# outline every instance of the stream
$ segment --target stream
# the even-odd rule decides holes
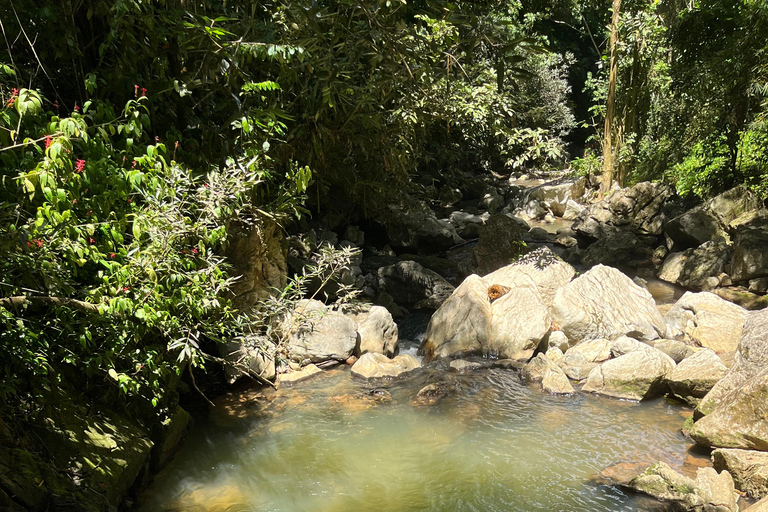
[[[707,459],[687,452],[688,443],[679,430],[689,410],[661,399],[640,403],[607,399],[591,395],[553,396],[521,381],[517,370],[488,367],[468,373],[450,372],[446,363],[438,361],[397,380],[371,383],[351,376],[348,366],[338,367],[305,382],[277,390],[253,388],[235,391],[219,398],[208,419],[200,420],[170,465],[156,476],[153,483],[140,497],[137,507],[140,512],[167,511],[235,512],[244,511],[623,511],[655,509],[656,503],[594,480],[603,468],[618,463],[664,461],[690,475]],[[415,353],[429,316],[413,315],[401,324],[402,352]],[[417,393],[424,385],[438,383],[450,392],[445,397],[428,404],[416,399]],[[678,292],[655,284],[658,302],[670,301]]]

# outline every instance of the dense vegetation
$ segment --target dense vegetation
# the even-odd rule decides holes
[[[9,2],[0,7],[5,50],[0,58],[0,314],[0,415],[11,424],[37,423],[53,388],[69,385],[85,393],[87,400],[118,402],[148,421],[166,413],[175,395],[166,391],[187,368],[203,364],[202,344],[236,337],[249,328],[249,320],[231,306],[227,292],[233,278],[222,256],[232,224],[246,219],[286,221],[309,214],[333,229],[352,219],[376,218],[405,192],[420,197],[428,185],[454,184],[464,172],[490,174],[572,166],[575,172],[600,173],[612,48],[609,42],[611,13],[606,2],[372,0],[220,2],[82,0],[77,2]],[[742,182],[767,196],[768,122],[768,8],[759,0],[624,1],[615,25],[616,88],[609,160],[620,185],[646,179],[671,181],[681,193],[705,197]]]

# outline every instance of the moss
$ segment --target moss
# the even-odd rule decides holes
[[[690,437],[690,432],[692,429],[694,425],[694,420],[693,416],[687,417],[683,424],[681,430],[684,435],[688,437]]]

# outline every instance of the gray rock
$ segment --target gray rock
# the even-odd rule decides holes
[[[764,294],[768,289],[768,278],[764,277],[760,278],[757,278],[749,280],[748,289],[751,292]]]
[[[459,235],[466,239],[477,238],[479,235],[479,229],[485,222],[489,218],[489,214],[479,215],[475,215],[460,211],[454,211],[449,217],[449,221],[456,229]]]
[[[722,238],[706,242],[697,248],[688,250],[683,253],[683,259],[678,278],[677,283],[685,287],[692,288],[702,288],[707,284],[707,280],[717,276],[722,273],[731,257],[731,249]]]
[[[694,405],[710,391],[725,374],[728,370],[719,357],[710,349],[702,349],[679,363],[666,377],[668,386],[674,395],[690,404]]]
[[[492,315],[491,310],[491,304],[488,298],[488,287],[481,277],[472,274],[464,281],[433,315],[429,323],[421,348],[425,355],[424,362],[426,363],[437,357],[457,356],[463,354],[477,354],[481,352],[483,345],[490,336]]]
[[[673,340],[668,340],[662,339],[653,343],[653,347],[663,352],[673,359],[678,364],[685,359],[696,353],[693,347],[681,341]]]
[[[479,239],[473,252],[479,275],[485,275],[505,266],[524,253],[523,231],[520,225],[512,217],[501,214],[491,216],[487,222],[479,228]]]
[[[276,348],[272,342],[259,336],[248,336],[243,339],[218,344],[219,351],[222,358],[229,363],[224,365],[225,376],[228,384],[232,384],[241,377],[255,375],[267,380],[275,380],[275,360]]]
[[[351,373],[356,376],[368,379],[387,377],[392,378],[420,367],[421,365],[415,357],[409,354],[402,354],[392,359],[382,354],[369,352],[361,356],[351,369]]]
[[[582,260],[585,265],[591,266],[599,264],[604,264],[616,266],[632,261],[650,261],[653,255],[652,247],[655,242],[655,237],[647,238],[627,230],[620,230],[608,234],[591,244],[582,254]]]
[[[506,294],[492,303],[492,319],[490,336],[482,345],[482,353],[501,359],[513,359],[523,361],[530,359],[543,338],[548,334],[552,321],[547,305],[542,300],[534,283],[529,286],[521,286],[513,288]]]
[[[549,207],[554,215],[561,217],[565,214],[569,200],[579,199],[584,196],[586,189],[586,179],[582,177],[574,179],[563,179],[550,182],[529,189],[526,195],[528,201],[533,200],[548,203]]]
[[[320,362],[328,360],[335,360],[344,361],[353,354],[357,341],[357,326],[354,320],[340,313],[331,310],[319,301],[313,300],[302,300],[283,322],[282,332],[288,333],[288,350],[291,359],[298,362],[308,360],[312,362]]]
[[[451,206],[457,203],[462,200],[463,196],[460,190],[452,188],[446,185],[439,188],[438,197],[440,202],[442,206],[447,207]]]
[[[591,371],[583,388],[584,392],[592,392],[618,398],[634,400],[641,400],[655,397],[663,394],[665,377],[675,366],[674,361],[665,354],[647,345],[644,349],[634,351],[606,362]]]
[[[768,276],[768,253],[765,249],[768,245],[768,210],[757,210],[742,217],[730,224],[733,234],[734,250],[730,268],[728,272],[734,282],[747,281],[754,278]]]
[[[578,242],[577,239],[571,236],[561,235],[557,235],[554,242],[559,245],[561,245],[568,248],[577,246]]]
[[[548,359],[556,363],[562,360],[564,356],[563,352],[557,347],[550,347],[545,354]]]
[[[696,412],[698,416],[706,415],[721,407],[728,407],[728,397],[759,375],[768,368],[768,309],[748,313],[741,334],[733,364],[726,375],[715,385],[698,406]]]
[[[373,306],[366,312],[355,315],[354,319],[358,324],[359,343],[355,350],[355,355],[359,356],[369,352],[380,353],[392,358],[398,350],[398,326],[394,321],[392,316],[387,309],[381,306]]]
[[[673,241],[673,248],[677,250],[696,247],[710,240],[714,237],[724,232],[724,226],[720,221],[715,214],[710,211],[706,206],[702,205],[688,211],[681,215],[671,220],[664,227],[665,234]]]
[[[454,287],[437,273],[424,267],[415,261],[401,261],[396,264],[380,268],[378,272],[378,285],[380,290],[390,295],[397,304],[411,308],[420,309],[436,309],[453,293]]]
[[[421,248],[428,252],[434,252],[441,249],[445,249],[462,242],[454,227],[446,220],[438,220],[434,213],[425,205],[410,196],[404,196],[402,204],[388,206],[389,213],[384,220],[389,241],[392,246],[417,250]]]
[[[704,347],[711,348],[718,353],[732,352],[736,350],[747,313],[746,310],[721,298],[711,292],[702,292],[698,293],[686,292],[675,304],[665,316],[667,327],[667,338],[683,338]]]
[[[471,371],[483,368],[483,366],[481,363],[468,361],[464,360],[452,360],[449,364],[450,369],[454,371],[460,372],[464,372]]]
[[[534,226],[536,227],[531,228],[528,234],[533,240],[540,241],[547,240],[549,237],[549,233],[544,229],[540,227]]]
[[[696,481],[676,472],[663,462],[659,462],[631,480],[626,486],[638,492],[642,492],[660,500],[672,503],[672,510],[698,512],[738,512],[737,497],[731,475],[726,471],[719,474],[712,468],[698,468]]]
[[[573,388],[564,372],[553,362],[548,359],[545,355],[540,353],[527,364],[523,368],[521,374],[523,378],[531,382],[541,383],[543,389],[548,392],[554,394],[570,394],[574,392]]]
[[[581,382],[587,379],[590,373],[600,365],[596,363],[587,363],[574,366],[568,365],[564,365],[561,360],[560,365],[567,377],[577,382]]]
[[[768,495],[768,453],[750,450],[728,449],[715,449],[711,456],[714,467],[717,471],[728,471],[733,477],[736,489],[742,491],[751,499],[759,499]]]
[[[605,339],[597,339],[593,340],[585,341],[574,346],[567,350],[566,355],[566,359],[569,355],[580,354],[584,359],[583,363],[603,362],[611,358],[611,353],[612,341]]]
[[[637,339],[626,336],[621,336],[612,342],[611,351],[612,357],[617,358],[624,355],[642,348],[644,344],[638,341]]]
[[[580,204],[570,198],[566,203],[565,210],[561,217],[565,220],[575,220],[581,213],[586,207],[584,205]]]
[[[357,246],[360,247],[364,245],[365,238],[364,233],[360,228],[356,226],[351,225],[347,227],[344,233],[344,240],[347,240],[353,243]]]
[[[548,338],[548,347],[557,348],[562,351],[566,351],[569,346],[569,341],[566,335],[561,331],[552,331]]]
[[[628,277],[614,268],[598,265],[558,290],[552,305],[553,318],[570,340],[575,341],[602,338],[614,339],[619,336],[630,334],[643,340],[652,340],[661,337],[665,330],[664,320],[656,308],[654,299],[648,291],[638,286]]]

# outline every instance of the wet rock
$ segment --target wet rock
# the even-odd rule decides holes
[[[712,349],[702,349],[679,363],[667,376],[667,383],[674,395],[695,406],[699,399],[703,398],[725,374],[728,369]]]
[[[647,345],[644,349],[634,351],[606,362],[591,371],[584,386],[583,391],[596,393],[623,399],[640,400],[651,398],[663,394],[665,377],[675,366],[674,361],[665,354]]]
[[[545,355],[540,353],[527,364],[523,367],[521,375],[525,380],[541,384],[544,391],[554,394],[570,394],[574,392],[573,388],[563,370],[554,362],[548,359]]]
[[[497,284],[511,288],[534,285],[541,298],[547,306],[551,306],[557,290],[569,283],[575,274],[574,268],[558,257],[548,249],[549,248],[544,247],[535,250],[525,255],[513,262],[483,277],[488,284]]]
[[[490,336],[492,315],[491,306],[487,293],[487,286],[483,279],[476,275],[471,275],[460,285],[431,318],[421,348],[425,355],[424,361],[426,363],[437,357],[457,356],[463,354],[480,353],[482,346]]]
[[[750,499],[759,499],[768,495],[768,453],[750,450],[728,449],[717,449],[712,452],[712,460],[714,467],[717,471],[727,471],[732,475],[736,488],[745,493]]]
[[[768,210],[758,210],[751,213],[746,214],[733,222],[731,226],[733,233],[734,251],[729,273],[734,282],[741,282],[760,277],[768,276],[768,253],[764,250],[768,245]]]
[[[287,316],[282,325],[283,332],[289,333],[288,350],[290,358],[294,361],[301,362],[307,360],[315,363],[330,360],[344,361],[352,355],[357,343],[357,325],[354,320],[338,312],[332,310],[319,301],[313,300],[302,300],[297,305],[293,312]]]
[[[479,230],[479,239],[474,249],[474,256],[478,274],[485,275],[507,265],[524,252],[524,245],[522,241],[524,232],[519,224],[510,216],[500,214],[491,216],[488,220]]]
[[[673,359],[678,364],[686,358],[697,352],[693,347],[681,341],[661,339],[653,343],[653,347],[663,352]]]
[[[638,492],[644,493],[666,502],[672,502],[674,510],[703,512],[707,511],[730,512],[738,512],[737,498],[732,477],[727,471],[719,474],[712,468],[701,468],[697,470],[696,481],[676,472],[663,462],[659,462],[631,480],[626,486]]]
[[[629,188],[614,190],[603,200],[588,207],[575,220],[573,228],[580,235],[593,239],[605,238],[619,231],[630,231],[636,234],[659,236],[665,223],[678,214],[680,209],[674,189],[663,184],[643,182]]]
[[[566,375],[572,380],[577,382],[581,382],[587,379],[589,375],[599,364],[595,363],[587,363],[575,365],[567,365],[563,364],[563,361],[560,361],[560,365]]]
[[[413,401],[413,405],[431,405],[450,394],[452,390],[446,383],[433,383],[425,386],[418,391],[417,395]]]
[[[242,376],[255,375],[267,380],[274,380],[276,371],[275,364],[276,347],[272,342],[262,336],[248,336],[239,340],[219,343],[218,348],[221,356],[228,364],[224,364],[225,377],[228,384],[232,384]]]
[[[355,354],[358,356],[370,352],[374,352],[383,354],[389,357],[393,357],[397,351],[398,345],[398,328],[392,316],[386,308],[379,306],[372,306],[369,311],[355,315],[354,319],[358,324],[358,344],[355,349]]]
[[[329,402],[334,405],[340,406],[349,411],[354,412],[358,412],[367,410],[384,403],[392,402],[392,398],[390,393],[383,389],[375,389],[364,392],[352,393],[334,396],[327,398]]]
[[[764,294],[768,289],[768,278],[763,277],[761,278],[757,278],[749,280],[748,287],[748,291],[755,293]]]
[[[372,378],[391,377],[395,377],[420,367],[421,365],[415,357],[409,354],[403,354],[391,359],[382,354],[374,353],[367,353],[362,355],[356,363],[352,366],[351,371],[353,375],[368,379]]]
[[[435,272],[424,267],[414,261],[401,261],[393,265],[378,269],[378,284],[380,290],[390,295],[398,305],[419,309],[437,309],[450,295],[455,288],[441,276]]]
[[[460,372],[464,372],[471,371],[483,368],[483,366],[481,363],[468,361],[464,360],[452,360],[449,365],[450,369],[454,371]]]
[[[736,349],[747,313],[744,309],[721,298],[709,292],[702,292],[698,293],[686,292],[675,304],[665,316],[668,338],[684,337],[685,339],[704,347],[711,348],[718,353],[732,352]]]
[[[602,338],[614,339],[619,336],[629,334],[640,339],[651,340],[661,337],[665,330],[664,320],[656,308],[654,299],[648,291],[638,286],[628,277],[614,268],[598,265],[558,290],[553,303],[552,310],[554,320],[571,341],[575,341]]]
[[[277,381],[279,385],[291,385],[309,378],[324,371],[319,368],[314,364],[310,364],[300,370],[287,373],[278,374]]]

